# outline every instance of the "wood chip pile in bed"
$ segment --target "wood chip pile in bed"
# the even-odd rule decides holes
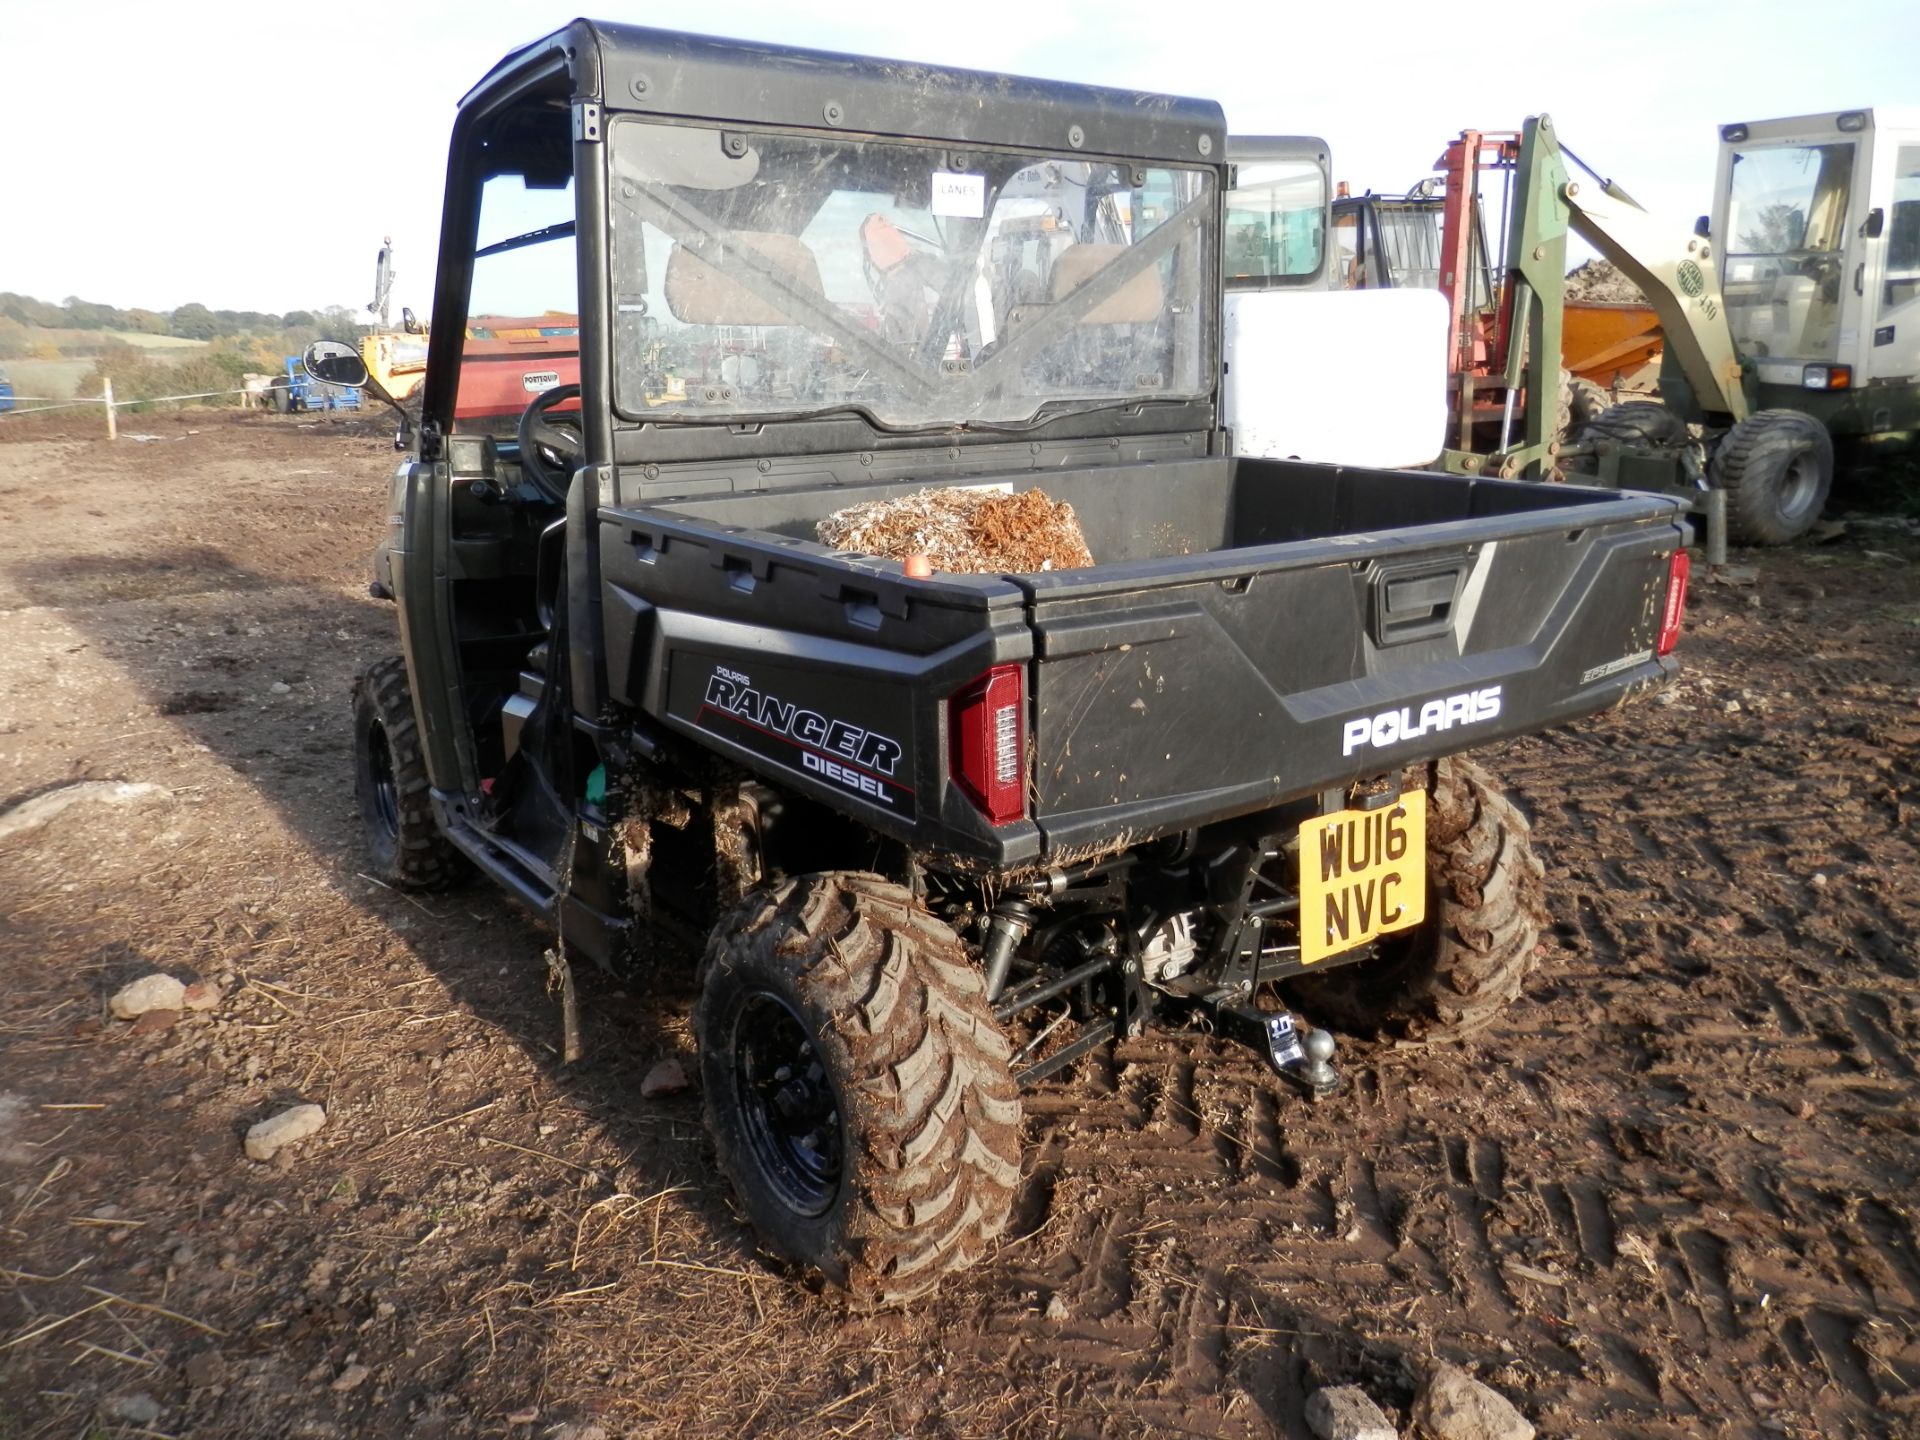
[[[911,554],[925,554],[934,570],[955,573],[1021,573],[1091,567],[1094,563],[1073,507],[1035,488],[1017,494],[955,489],[928,489],[909,496],[854,505],[833,513],[817,524],[819,541],[838,550],[904,560]]]

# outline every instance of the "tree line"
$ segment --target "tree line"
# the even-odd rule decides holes
[[[354,336],[364,321],[360,313],[343,306],[275,313],[224,309],[215,310],[194,301],[164,312],[140,308],[125,309],[72,296],[57,304],[12,292],[0,292],[0,317],[29,329],[66,329],[114,331],[208,341],[241,336],[323,330],[338,336]]]

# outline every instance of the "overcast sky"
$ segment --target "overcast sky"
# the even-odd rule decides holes
[[[502,54],[580,14],[580,5],[533,0],[321,0],[316,3],[0,0],[0,290],[168,310],[182,303],[272,311],[369,301],[379,240],[394,237],[398,275],[393,301],[427,313],[448,134],[457,100]],[[1426,0],[1226,6],[1123,0],[887,0],[877,4],[766,0],[674,7],[603,1],[598,18],[690,23],[711,33],[1216,98],[1236,133],[1316,133],[1332,144],[1335,173],[1359,190],[1401,191],[1422,175],[1461,127],[1516,128],[1527,113],[1552,112],[1564,143],[1683,228],[1709,207],[1719,123],[1860,106],[1920,105],[1920,0],[1703,0],[1608,0],[1605,4],[1445,5]]]

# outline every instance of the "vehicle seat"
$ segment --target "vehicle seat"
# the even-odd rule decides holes
[[[668,309],[675,319],[685,324],[741,326],[782,326],[796,324],[796,318],[678,242],[669,255],[663,286]],[[730,248],[750,250],[792,288],[824,301],[824,290],[816,256],[800,238],[777,232],[732,231]]]
[[[1159,320],[1164,308],[1164,294],[1158,269],[1151,266],[1127,281],[1120,290],[1092,308],[1078,323],[1085,325],[1149,323]],[[1051,299],[1058,304],[1110,264],[1127,254],[1127,245],[1082,243],[1067,248],[1054,259],[1051,275]]]

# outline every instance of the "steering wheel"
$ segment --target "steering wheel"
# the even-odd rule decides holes
[[[550,412],[565,401],[576,400],[581,393],[578,383],[554,387],[539,394],[524,410],[517,427],[519,459],[523,474],[549,501],[564,506],[573,471],[584,458],[585,446],[578,418],[561,421],[550,418]]]

